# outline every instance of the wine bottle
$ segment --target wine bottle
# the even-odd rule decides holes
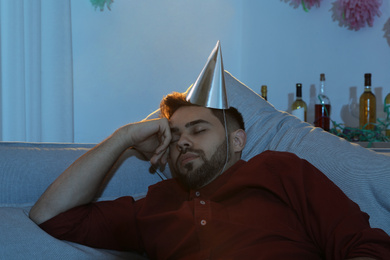
[[[301,83],[297,83],[296,86],[296,98],[292,105],[291,109],[292,111],[292,115],[296,116],[297,117],[302,121],[306,121],[307,113],[307,106],[305,102],[302,98],[302,85]]]
[[[371,92],[371,73],[367,73],[363,76],[365,77],[364,91],[362,95],[360,96],[359,109],[359,126],[361,129],[372,130],[374,129],[376,121],[376,99],[375,95]]]
[[[385,133],[387,137],[390,137],[390,93],[385,97],[384,104],[384,111],[386,115],[386,125],[387,123],[386,133]]]
[[[330,119],[331,107],[330,100],[326,94],[325,93],[325,74],[323,73],[321,74],[320,75],[320,85],[318,97],[316,100],[315,107],[315,117],[314,126],[319,127],[320,127],[326,131],[330,131]]]
[[[262,85],[261,88],[261,95],[266,101],[267,99],[267,85]]]

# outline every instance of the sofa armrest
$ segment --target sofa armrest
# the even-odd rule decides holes
[[[46,143],[6,142],[0,142],[0,206],[5,207],[23,207],[33,205],[46,189],[65,169],[86,152],[94,146],[94,144],[80,144]],[[143,196],[146,192],[148,186],[162,179],[156,174],[150,173],[150,162],[142,160],[139,154],[134,150],[127,153],[125,158],[122,158],[115,167],[106,185],[104,190],[97,199],[101,200],[114,199],[121,196],[129,195],[137,198]]]

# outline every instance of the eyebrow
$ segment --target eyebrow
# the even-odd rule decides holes
[[[202,124],[206,124],[211,125],[211,123],[207,121],[202,119],[197,119],[199,120],[196,120],[189,122],[185,124],[185,128],[187,128],[191,127],[195,125]],[[172,127],[171,130],[172,134],[173,133],[179,132],[179,129],[176,127]]]

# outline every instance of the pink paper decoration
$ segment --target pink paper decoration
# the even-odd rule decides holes
[[[373,24],[375,15],[379,17],[381,13],[379,9],[382,3],[382,0],[338,0],[338,6],[337,4],[339,14],[344,20],[345,22],[351,29],[358,30],[363,27],[365,27],[366,23],[371,27]]]
[[[385,23],[383,28],[384,34],[384,39],[385,37],[387,41],[389,46],[390,46],[390,18],[389,18],[386,23]]]

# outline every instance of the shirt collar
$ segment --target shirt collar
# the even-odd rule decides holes
[[[236,162],[236,163],[210,183],[207,185],[199,189],[195,190],[190,190],[189,193],[189,199],[192,199],[198,197],[206,198],[210,198],[218,189],[224,186],[224,184],[228,182],[228,181],[231,177],[233,173],[245,163],[245,161],[241,160],[240,160]]]

